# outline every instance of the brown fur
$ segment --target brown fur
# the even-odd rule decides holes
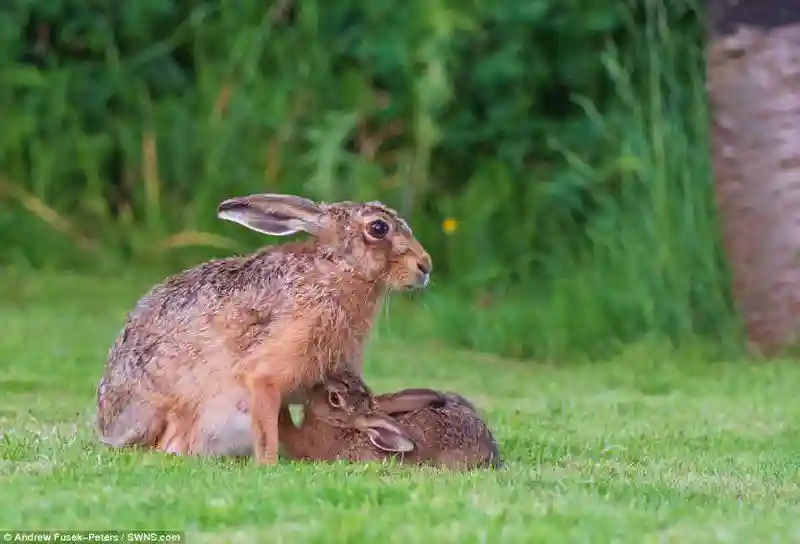
[[[136,305],[110,351],[104,376],[98,385],[98,426],[102,441],[114,447],[138,445],[179,454],[247,455],[254,452],[260,463],[272,464],[278,459],[278,411],[283,404],[303,401],[305,390],[320,382],[327,373],[347,368],[360,375],[363,350],[383,298],[388,291],[424,286],[432,261],[403,220],[394,211],[379,203],[317,204],[299,197],[279,195],[252,195],[222,202],[219,216],[268,234],[285,235],[304,230],[314,237],[268,247],[253,254],[208,262],[172,276],[146,294]],[[384,239],[370,238],[368,225],[379,218],[391,227]]]
[[[323,461],[341,460],[358,461],[377,461],[396,456],[404,463],[432,465],[441,468],[464,470],[486,467],[500,468],[502,464],[497,445],[489,429],[472,404],[460,395],[425,389],[409,389],[375,397],[357,375],[344,371],[329,377],[324,384],[314,387],[309,393],[302,424],[298,427],[293,422],[288,409],[281,410],[279,421],[281,436],[290,458]],[[338,400],[339,408],[331,404],[331,395]]]

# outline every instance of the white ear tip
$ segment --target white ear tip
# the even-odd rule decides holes
[[[230,210],[224,209],[217,212],[217,218],[228,221],[234,222],[240,224],[249,228],[249,226],[244,218],[241,213],[236,210]]]

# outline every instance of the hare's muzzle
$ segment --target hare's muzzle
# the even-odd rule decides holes
[[[429,281],[432,267],[432,262],[430,257],[426,252],[422,257],[418,259],[417,263],[418,273],[416,286],[420,288],[426,287]]]
[[[420,276],[418,278],[416,286],[419,288],[425,288],[427,285],[429,281],[430,275],[428,272],[422,272]]]

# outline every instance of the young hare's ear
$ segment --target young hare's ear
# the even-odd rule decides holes
[[[410,412],[430,407],[443,407],[446,402],[445,397],[435,390],[419,388],[417,389],[407,389],[393,393],[383,395],[376,397],[375,402],[378,409],[383,412],[390,414],[397,414],[406,412]]]
[[[412,451],[415,446],[413,441],[399,425],[391,420],[379,417],[362,417],[357,420],[356,425],[359,429],[366,433],[371,443],[376,447],[386,452],[405,453]]]
[[[269,194],[256,194],[248,196],[236,197],[224,201],[218,205],[217,212],[218,218],[238,223],[255,231],[274,236],[287,236],[302,231],[313,235],[319,233],[321,227],[320,222],[323,211],[319,205],[307,199],[291,195]]]

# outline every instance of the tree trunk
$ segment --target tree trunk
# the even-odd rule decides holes
[[[760,355],[776,356],[797,345],[800,335],[800,0],[710,0],[711,30],[708,51],[708,93],[711,111],[712,149],[718,211],[723,224],[724,244],[733,279],[733,296],[744,320],[751,349]]]

